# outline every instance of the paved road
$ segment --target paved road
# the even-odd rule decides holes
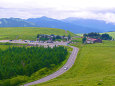
[[[78,48],[71,46],[69,47],[73,48],[73,50],[68,60],[65,65],[60,69],[52,74],[43,78],[36,81],[31,82],[24,85],[25,86],[33,85],[36,84],[40,83],[45,82],[52,79],[57,77],[65,72],[71,68],[75,61],[77,54],[79,50]],[[38,45],[53,45],[51,46],[58,45],[63,45],[67,46],[67,43],[65,42],[61,42],[57,43],[50,44],[44,43],[38,43]],[[8,42],[10,41],[8,40],[0,40],[0,42]],[[25,43],[23,42],[9,42],[11,43]],[[66,70],[64,70],[64,67],[66,67],[67,65],[68,69]],[[28,43],[31,44],[37,44],[35,43]]]
[[[56,44],[56,46],[61,45],[67,46],[68,42],[59,42],[47,43],[34,42],[27,42],[16,40],[11,41],[7,40],[0,40],[0,42],[7,43],[5,42],[13,43],[26,44],[33,45],[37,45],[47,47],[45,46],[54,47]]]
[[[73,49],[73,50],[66,64],[60,69],[54,73],[50,75],[39,80],[28,83],[23,86],[27,86],[36,84],[48,81],[49,80],[57,77],[65,72],[69,69],[71,68],[74,63],[79,49],[75,47],[71,46]],[[65,65],[66,66],[69,68],[66,70],[64,70]]]

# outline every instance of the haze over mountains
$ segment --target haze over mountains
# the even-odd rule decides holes
[[[107,23],[104,21],[100,20],[86,19],[82,19],[71,17],[66,19],[60,20],[58,20],[50,18],[43,16],[45,17],[37,18],[22,19],[18,18],[4,18],[0,19],[0,27],[42,27],[57,28],[67,30],[68,30],[74,33],[82,33],[97,32],[104,32],[111,31],[115,31],[115,25],[111,23]]]

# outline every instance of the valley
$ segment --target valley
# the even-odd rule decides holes
[[[0,59],[0,86],[115,86],[115,0],[0,0]]]
[[[115,61],[114,57],[115,57],[115,54],[114,55],[115,41],[114,40],[103,40],[103,42],[102,43],[84,44],[82,43],[82,37],[83,35],[80,34],[75,34],[69,31],[61,30],[61,29],[55,29],[55,28],[37,28],[37,27],[14,27],[14,28],[0,28],[0,54],[4,59],[2,59],[0,61],[4,60],[2,65],[2,62],[1,62],[1,69],[2,69],[0,73],[1,73],[0,76],[1,76],[0,86],[16,86],[16,85],[24,85],[25,86],[33,85],[33,86],[57,86],[57,85],[61,85],[61,86],[75,86],[75,85],[83,85],[83,86],[98,86],[99,84],[100,86],[113,86],[115,83],[114,83],[115,75],[114,74],[114,61]],[[55,50],[51,53],[53,54],[53,57],[59,56],[60,57],[60,55],[62,56],[59,52],[61,51],[62,52],[63,49],[61,49],[61,47],[65,48],[68,53],[67,55],[66,54],[62,54],[66,56],[61,57],[61,60],[63,58],[63,61],[55,65],[54,64],[50,64],[50,66],[48,66],[49,62],[55,62],[58,61],[57,59],[56,61],[52,60],[51,61],[48,58],[46,62],[47,65],[43,67],[41,67],[41,69],[37,69],[38,68],[38,63],[40,63],[39,65],[41,65],[43,66],[43,63],[38,62],[38,61],[34,60],[34,58],[30,59],[30,61],[28,60],[28,57],[32,57],[35,56],[37,59],[40,59],[38,57],[43,56],[43,55],[39,55],[40,53],[37,52],[37,48],[43,48],[43,45],[45,47],[44,50],[46,49],[48,51],[44,51],[44,53],[46,52],[46,53],[49,52],[48,54],[43,54],[46,55],[45,58],[47,57],[47,55],[50,57],[52,56],[50,53],[52,49],[60,48],[58,53],[58,55],[54,56]],[[72,38],[70,41],[65,41],[64,43],[63,40],[60,41],[55,41],[53,43],[46,43],[46,42],[42,43],[36,41],[37,40],[37,36],[38,34],[48,34],[46,36],[50,36],[51,34],[54,34],[54,37],[55,35],[59,35],[60,37],[65,35],[65,36],[71,35]],[[11,62],[8,62],[12,58],[12,56],[16,56],[23,59],[27,59],[22,62],[22,60],[19,61],[22,62],[21,64],[25,65],[26,61],[29,61],[29,63],[32,61],[35,62],[33,63],[34,66],[27,66],[30,67],[30,69],[28,67],[27,70],[29,70],[29,72],[26,74],[26,68],[22,68],[21,70],[24,69],[25,72],[16,72],[16,70],[18,71],[20,68],[17,64],[17,67],[18,69],[15,69],[15,71],[13,71],[11,69],[15,68],[16,67],[16,64],[15,63],[12,63],[13,60]],[[18,56],[18,53],[16,55],[15,54],[13,54],[13,50],[17,50],[20,51],[21,48],[21,51],[23,51],[23,55],[22,52],[19,53],[20,56]],[[108,34],[114,38],[114,32],[107,32]],[[12,68],[10,67],[10,71],[8,70],[9,68],[6,68],[10,66],[8,65],[10,63],[15,65],[15,67],[13,65]],[[12,71],[12,76],[10,76],[11,73],[10,74],[8,74],[10,71]],[[32,52],[26,54],[27,52],[26,51],[31,51],[32,50]],[[6,52],[7,53],[7,55],[3,54],[3,52]],[[4,64],[5,67],[6,69],[4,70],[3,64]],[[34,50],[36,51],[36,54],[34,55]],[[31,42],[28,42],[24,40],[27,40]],[[2,70],[4,71],[4,73],[2,73]],[[17,59],[16,63],[19,60]],[[78,52],[78,48],[79,48],[79,52]],[[10,55],[10,51],[12,55]],[[30,55],[30,56],[26,56],[26,55]],[[6,58],[10,58],[6,60]],[[7,62],[8,64],[5,63],[4,62]],[[32,72],[32,70],[36,70]],[[48,55],[49,53],[51,56]],[[33,47],[33,44],[35,47]],[[43,50],[43,49],[40,49],[40,50]],[[51,50],[48,50],[48,49],[51,49]],[[24,51],[25,51],[25,54],[24,54]],[[6,72],[9,71],[8,73]],[[79,53],[77,54],[77,52]],[[21,57],[22,55],[23,57]],[[6,67],[5,65],[7,65]],[[66,67],[66,69],[64,69]],[[31,73],[29,73],[30,71]],[[28,50],[25,49],[28,49]],[[30,74],[30,75],[27,75]]]

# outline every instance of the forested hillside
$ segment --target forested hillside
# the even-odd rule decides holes
[[[15,47],[9,48],[5,50],[1,50],[0,48],[0,80],[6,79],[14,77],[18,75],[24,75],[29,76],[38,70],[39,70],[45,67],[50,68],[56,67],[54,66],[57,65],[63,61],[64,61],[67,55],[68,54],[67,49],[63,48],[65,47],[59,46],[61,47],[56,47],[52,48],[48,47],[49,48],[39,47],[32,47],[28,48],[24,47]]]

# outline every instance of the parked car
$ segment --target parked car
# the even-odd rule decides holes
[[[14,40],[10,40],[8,41],[12,41]]]

